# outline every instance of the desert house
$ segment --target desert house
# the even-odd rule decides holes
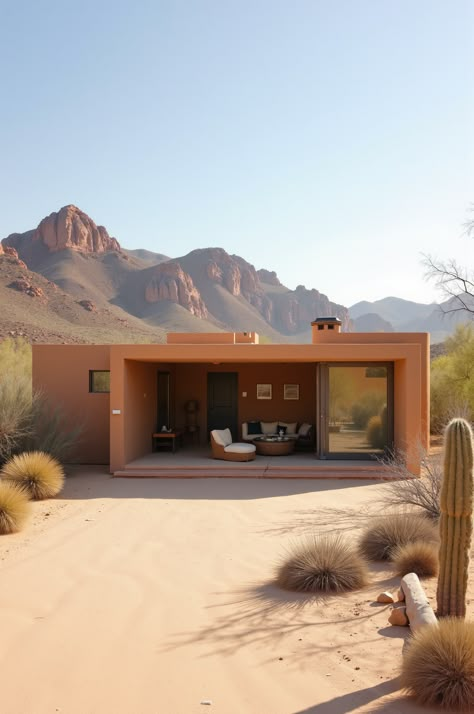
[[[242,440],[242,427],[250,422],[284,423],[290,432],[311,425],[309,451],[314,460],[373,459],[391,447],[405,452],[409,469],[415,474],[419,472],[419,446],[427,448],[429,439],[429,335],[425,333],[343,333],[338,318],[319,318],[312,322],[312,341],[308,344],[259,344],[257,333],[168,333],[166,344],[56,345],[37,344],[33,346],[33,386],[47,394],[54,404],[61,404],[67,424],[81,423],[84,428],[79,457],[82,463],[110,464],[110,472],[114,473],[153,450],[153,434],[164,428],[179,430],[186,449],[203,449],[208,446],[210,429],[230,428],[235,441]]]

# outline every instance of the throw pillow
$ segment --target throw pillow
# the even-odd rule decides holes
[[[303,437],[307,437],[312,427],[310,424],[304,423],[299,427],[298,432],[299,436]]]
[[[280,436],[282,436],[286,434],[287,430],[287,426],[286,426],[279,424],[277,426],[276,433]],[[283,434],[281,433],[282,431],[283,433]]]
[[[297,424],[296,422],[292,423],[283,422],[279,422],[279,425],[284,426],[286,426],[287,430],[286,432],[288,435],[292,434],[296,434],[296,430]]]
[[[276,429],[278,422],[265,422],[261,421],[262,433],[266,435],[267,435],[276,433]]]
[[[262,429],[260,421],[250,421],[248,422],[247,423],[247,431],[248,435],[253,435],[260,434],[262,433]]]

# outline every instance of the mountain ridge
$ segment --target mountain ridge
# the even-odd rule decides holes
[[[298,285],[294,291],[284,286],[270,265],[257,269],[242,256],[227,253],[222,247],[197,248],[182,256],[173,257],[145,249],[128,250],[78,207],[70,204],[40,220],[36,228],[20,233],[12,233],[0,242],[0,260],[4,263],[2,291],[9,301],[18,302],[16,293],[23,288],[27,297],[35,299],[35,274],[53,285],[72,301],[65,314],[71,316],[79,306],[98,317],[110,314],[129,330],[118,331],[120,340],[137,339],[164,340],[164,326],[170,331],[256,331],[275,342],[310,341],[310,324],[315,318],[330,315],[340,318],[344,330],[367,331],[426,331],[423,325],[430,324],[434,334],[447,334],[446,326],[440,323],[440,310],[436,303],[423,305],[391,296],[374,302],[362,301],[349,308],[331,300],[316,289]],[[35,313],[43,306],[43,322],[47,323],[48,308],[36,297]],[[12,274],[21,270],[20,262],[28,272],[27,278]],[[0,317],[0,337],[6,334]],[[18,304],[13,311],[20,316],[22,310]],[[15,292],[11,285],[16,281],[19,288]],[[23,323],[28,324],[27,310]],[[70,328],[64,334],[70,336]]]

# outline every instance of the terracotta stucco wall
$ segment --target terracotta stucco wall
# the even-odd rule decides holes
[[[209,372],[238,372],[238,412],[239,434],[233,435],[236,440],[241,437],[241,422],[253,419],[268,421],[276,420],[315,423],[315,365],[311,363],[296,365],[266,364],[243,364],[228,363],[220,365],[196,364],[176,364],[175,379],[175,426],[184,428],[186,421],[185,404],[188,399],[195,399],[199,401],[198,423],[200,427],[200,443],[207,443],[207,376]],[[300,384],[300,399],[293,401],[283,399],[283,385],[285,384]],[[256,400],[256,387],[258,383],[272,383],[272,400]],[[247,396],[242,396],[245,391]]]
[[[125,459],[127,463],[151,451],[151,435],[156,429],[157,397],[157,366],[152,363],[125,360],[124,367],[124,415],[131,417],[125,420],[126,426],[124,437],[125,443]]]
[[[77,451],[73,459],[82,463],[96,464],[109,464],[109,393],[89,393],[89,370],[110,370],[109,347],[105,345],[33,345],[33,388],[44,393],[48,398],[53,406],[60,406],[64,415],[64,428],[69,429],[81,424],[82,429]]]

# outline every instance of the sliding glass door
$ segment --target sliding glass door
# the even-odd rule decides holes
[[[320,431],[318,449],[320,458],[333,458],[366,459],[381,455],[393,444],[393,365],[389,363],[343,364],[320,364],[319,395]]]

